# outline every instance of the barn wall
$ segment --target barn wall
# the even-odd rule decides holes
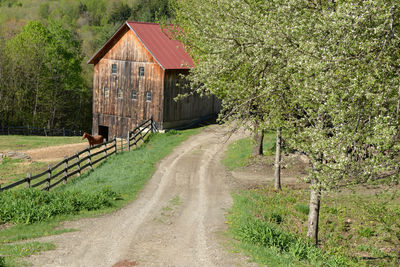
[[[163,86],[164,70],[159,66],[133,33],[129,31],[117,43],[94,67],[93,100],[93,133],[97,134],[100,125],[109,127],[109,136],[125,137],[128,130],[132,130],[136,125],[152,116],[157,123],[162,121]],[[137,100],[133,100],[131,96],[132,89],[137,91]],[[146,92],[151,92],[152,98],[150,102],[146,101]],[[117,64],[117,73],[112,75],[112,64]],[[139,77],[139,67],[144,67],[144,77]],[[109,95],[107,98],[104,93],[104,88],[109,88]],[[117,93],[120,88],[122,91],[122,98],[117,98]]]
[[[186,125],[191,122],[209,115],[216,114],[220,111],[220,103],[215,96],[209,96],[201,97],[196,94],[177,101],[174,100],[175,97],[185,92],[184,85],[185,82],[180,78],[180,74],[188,74],[188,70],[165,70],[164,87],[164,97],[163,120],[163,128],[172,128]]]

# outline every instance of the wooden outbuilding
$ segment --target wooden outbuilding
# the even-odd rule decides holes
[[[184,92],[182,74],[187,75],[194,62],[185,51],[181,43],[170,38],[168,30],[155,23],[147,23],[126,21],[91,59],[87,62],[94,65],[93,96],[93,127],[92,132],[109,138],[115,135],[119,137],[126,136],[127,132],[143,121],[152,117],[159,129],[164,129],[180,127],[210,115],[218,113],[220,106],[219,102],[214,96],[202,97],[194,95],[179,101],[173,100],[177,95]]]

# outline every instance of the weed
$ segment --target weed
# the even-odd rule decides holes
[[[172,129],[173,130],[169,130],[166,134],[166,136],[176,135],[180,133],[176,130]]]
[[[20,257],[25,257],[36,253],[41,251],[45,251],[50,250],[55,248],[55,245],[49,243],[31,242],[27,242],[29,243],[16,244],[4,245],[0,246],[0,255],[7,255],[7,257],[4,257],[2,261],[0,261],[0,266],[18,266],[25,265],[25,264],[16,260]]]
[[[246,191],[234,196],[234,204],[227,217],[227,222],[230,232],[234,238],[240,240],[244,245],[241,247],[257,247],[256,251],[260,251],[261,248],[267,248],[271,250],[268,254],[256,254],[252,251],[246,251],[251,255],[260,263],[269,262],[270,257],[275,258],[272,254],[276,254],[286,258],[288,262],[294,263],[298,261],[318,266],[326,265],[331,266],[344,266],[348,265],[346,258],[340,255],[328,254],[313,246],[308,244],[307,241],[298,235],[287,231],[282,228],[284,222],[290,223],[289,212],[281,205],[293,205],[292,198],[296,198],[292,191],[285,189],[281,192],[276,192],[271,188],[265,188]],[[294,206],[300,207],[301,214],[306,210],[303,206],[308,207],[301,203]],[[264,216],[257,216],[261,213]]]
[[[295,210],[305,215],[308,215],[309,213],[309,206],[303,203],[300,203],[296,204],[294,208],[295,208]]]
[[[368,227],[360,227],[358,230],[358,234],[363,237],[371,237],[376,235],[376,232],[372,229]]]
[[[5,191],[0,194],[0,205],[2,208],[0,211],[0,222],[23,223],[28,224],[37,222],[47,220],[55,216],[67,214],[75,214],[82,210],[94,210],[112,206],[111,199],[115,198],[115,193],[106,187],[101,193],[85,194],[77,192],[72,194],[57,191],[45,192],[34,189],[24,189],[11,191]]]
[[[179,196],[175,196],[174,198],[170,200],[170,203],[175,206],[179,205],[181,202]]]

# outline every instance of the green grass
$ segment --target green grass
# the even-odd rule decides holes
[[[399,266],[400,260],[400,195],[397,188],[389,188],[379,184],[369,184],[365,187],[355,187],[345,192],[331,193],[323,196],[320,213],[319,230],[320,249],[316,250],[305,245],[308,214],[309,190],[284,188],[282,192],[276,191],[269,187],[248,190],[234,196],[234,205],[227,217],[227,223],[229,227],[229,234],[238,241],[234,243],[234,250],[243,252],[256,262],[263,265],[272,266],[299,266],[303,265],[322,266]],[[253,144],[249,137],[238,141],[230,145],[223,160],[226,168],[231,170],[246,166],[250,163]],[[268,140],[264,145],[268,144],[270,154],[274,154],[274,136],[271,134],[264,137]]]
[[[234,204],[227,217],[227,223],[229,226],[229,232],[234,238],[239,241],[235,246],[249,256],[255,262],[269,266],[306,266],[310,265],[315,266],[348,266],[346,258],[341,255],[329,254],[309,244],[302,235],[292,231],[288,231],[287,226],[293,223],[291,216],[294,212],[297,217],[296,207],[296,194],[285,188],[283,192],[276,192],[270,188],[263,188],[244,191],[239,194],[234,195]],[[304,215],[302,211],[300,213]]]
[[[0,259],[0,267],[5,266],[9,267],[13,266],[17,267],[19,266],[28,265],[24,262],[19,260],[19,258],[28,256],[34,254],[38,252],[54,249],[55,245],[49,243],[33,242],[28,242],[26,243],[16,244],[4,245],[0,246],[0,255],[5,255],[3,262]]]
[[[81,137],[55,137],[33,136],[9,135],[2,135],[0,138],[0,151],[21,150],[25,150],[44,147],[60,145],[67,144],[82,143]]]
[[[65,185],[54,189],[50,193],[31,190],[21,190],[16,193],[9,192],[6,197],[14,200],[7,204],[8,207],[0,212],[0,221],[7,221],[16,223],[16,225],[0,231],[0,247],[7,247],[12,242],[71,231],[74,229],[59,229],[60,222],[84,217],[88,217],[111,212],[123,206],[134,199],[154,172],[159,161],[171,152],[178,145],[192,135],[198,133],[198,128],[184,131],[176,131],[165,134],[152,134],[144,145],[132,151],[120,153],[108,159],[94,170],[86,173],[81,176],[70,181]],[[14,266],[15,258],[6,257],[6,266]],[[171,200],[171,206],[178,205],[180,201],[178,196]],[[12,213],[13,208],[18,211],[19,217]],[[83,200],[88,206],[76,204]],[[35,205],[42,205],[43,209],[36,209]],[[21,194],[18,198],[15,194]],[[104,191],[109,192],[104,195]],[[100,204],[105,202],[107,205]]]
[[[245,138],[236,141],[229,145],[222,162],[226,167],[227,169],[232,170],[239,169],[247,166],[252,157],[252,152],[254,144],[254,140],[251,138]],[[266,132],[264,136],[263,145],[264,155],[273,155],[275,152],[275,134],[271,132]]]
[[[270,187],[264,187],[243,191],[234,196],[234,205],[227,215],[226,222],[229,227],[229,234],[239,242],[234,244],[235,248],[250,256],[253,261],[270,266],[297,266],[301,265],[324,266],[399,266],[400,230],[400,196],[392,191],[388,191],[365,193],[365,189],[359,188],[364,193],[342,193],[330,194],[323,197],[321,205],[319,235],[320,244],[319,249],[307,245],[305,236],[307,223],[308,208],[306,204],[309,197],[309,190],[298,190],[284,187],[282,192],[276,191]]]
[[[0,136],[0,151],[29,150],[27,149],[39,148],[58,145],[78,143],[83,142],[80,137],[54,137],[32,136],[23,136],[11,135],[9,136]],[[27,172],[34,174],[39,173],[45,170],[49,164],[53,164],[55,162],[31,162],[19,159],[3,158],[0,164],[0,183],[7,183],[19,180],[26,177]]]
[[[30,162],[20,159],[13,159],[6,157],[8,158],[4,158],[0,164],[0,183],[7,183],[19,180],[26,177],[27,172],[31,172],[33,174],[39,173],[45,170],[50,162]]]

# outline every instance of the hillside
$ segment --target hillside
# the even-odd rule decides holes
[[[151,22],[171,17],[167,0],[65,0],[0,0],[0,61],[5,62],[0,68],[0,120],[2,125],[35,125],[39,127],[65,127],[85,129],[90,129],[91,113],[92,66],[87,64],[88,60],[125,20]],[[60,60],[65,65],[65,70],[53,69],[56,64],[59,69],[60,61],[53,62],[63,50],[66,57]],[[51,59],[43,59],[39,52],[48,55],[53,55]],[[28,71],[26,67],[36,65],[46,66],[40,69],[31,67]],[[64,74],[66,70],[71,73],[63,77],[58,78],[59,73]],[[39,23],[25,26],[34,20]],[[32,51],[38,52],[35,59],[32,55]],[[53,53],[43,52],[49,48]],[[77,114],[68,114],[72,109]],[[54,87],[59,91],[54,94]],[[43,32],[47,36],[40,36]],[[78,66],[75,61],[80,61]],[[36,38],[33,42],[30,38]]]

